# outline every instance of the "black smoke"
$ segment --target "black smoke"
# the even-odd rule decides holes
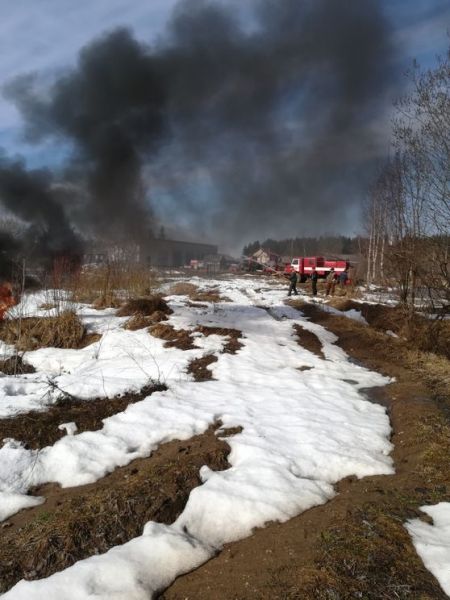
[[[83,190],[72,216],[79,227],[126,239],[145,238],[156,224],[152,211],[165,215],[168,226],[185,221],[206,227],[208,237],[240,243],[243,239],[290,234],[309,234],[346,229],[345,222],[357,205],[386,141],[381,130],[394,76],[391,33],[377,0],[249,0],[251,15],[244,23],[235,10],[213,1],[186,0],[177,6],[166,34],[152,47],[137,42],[127,30],[118,30],[99,38],[81,51],[77,65],[42,93],[36,78],[21,79],[10,85],[8,93],[24,115],[28,139],[39,142],[49,137],[71,142],[72,152],[63,177]],[[34,206],[48,207],[47,195],[40,195]],[[171,213],[158,204],[163,195]]]
[[[64,206],[64,202],[68,200],[67,195],[54,183],[52,174],[46,170],[27,170],[22,162],[18,160],[13,161],[0,156],[0,197],[4,206],[22,220],[28,227],[25,234],[19,238],[13,238],[6,233],[2,234],[0,248],[1,255],[0,270],[11,270],[11,261],[26,257],[32,258],[34,262],[46,263],[50,266],[53,259],[64,256],[70,257],[74,260],[81,258],[82,246],[79,236],[75,233],[67,218]],[[1,272],[0,276],[7,277],[6,273]]]

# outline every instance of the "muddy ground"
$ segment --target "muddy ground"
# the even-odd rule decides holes
[[[426,518],[419,510],[420,506],[450,499],[450,476],[448,468],[448,457],[450,453],[450,412],[448,364],[416,351],[402,341],[346,318],[333,316],[314,306],[297,304],[312,321],[322,324],[338,336],[338,344],[354,359],[370,368],[396,378],[396,382],[370,392],[370,399],[384,404],[388,409],[393,429],[395,475],[369,477],[362,479],[348,478],[337,485],[338,495],[325,505],[314,508],[283,524],[270,524],[247,539],[227,546],[221,554],[193,572],[178,579],[161,597],[165,600],[291,600],[295,599],[340,600],[355,598],[370,600],[442,600],[446,597],[435,579],[423,566],[403,525],[408,518]],[[297,329],[300,340],[317,353],[317,340]]]

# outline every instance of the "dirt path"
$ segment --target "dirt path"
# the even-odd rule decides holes
[[[248,600],[253,599],[288,600],[299,599],[338,600],[355,598],[372,599],[444,600],[446,596],[418,557],[403,524],[410,517],[425,516],[417,509],[422,505],[450,499],[450,475],[448,471],[448,458],[450,451],[449,397],[447,380],[441,363],[431,366],[430,357],[413,352],[402,342],[349,319],[330,315],[310,304],[300,308],[314,321],[322,324],[339,336],[338,344],[352,357],[370,368],[396,378],[396,382],[384,388],[371,391],[371,399],[387,405],[393,429],[395,475],[370,477],[362,479],[348,478],[337,485],[338,495],[328,503],[310,510],[284,524],[272,524],[256,532],[252,537],[226,547],[222,553],[194,572],[178,579],[162,596],[165,600]]]

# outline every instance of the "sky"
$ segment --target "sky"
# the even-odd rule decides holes
[[[0,89],[4,89],[15,77],[37,72],[43,86],[75,66],[80,49],[100,35],[123,26],[131,30],[137,40],[155,46],[163,36],[176,4],[175,0],[41,0],[17,0],[13,3],[1,0],[2,16],[0,42]],[[437,56],[444,54],[448,45],[448,30],[450,26],[450,2],[446,0],[380,0],[384,13],[392,28],[392,42],[395,49],[397,73],[403,73],[414,58],[423,66],[428,67],[436,63]],[[157,176],[150,166],[147,182],[153,186],[153,196],[157,196],[156,213],[169,230],[174,225],[185,230],[185,237],[196,237],[210,226],[217,231],[223,213],[217,212],[214,200],[216,181],[210,170],[206,177],[202,165],[186,168],[179,178],[177,172],[171,174],[169,187],[161,179],[161,168],[158,164]],[[0,148],[9,155],[21,154],[30,168],[60,166],[70,152],[70,146],[44,138],[39,144],[29,144],[24,140],[21,116],[13,103],[5,97],[0,97]],[[278,223],[275,218],[271,225],[265,226],[261,223],[249,228],[247,241],[265,236],[278,237],[310,234],[310,230],[303,231],[285,220]],[[339,232],[351,235],[360,229],[358,202],[349,204],[344,225]],[[386,112],[373,128],[385,139],[386,154],[389,148],[389,116]],[[239,11],[243,24],[251,28],[249,17],[236,0],[215,0],[234,11]],[[241,232],[234,237],[239,244],[244,234]],[[203,222],[196,220],[201,211]],[[181,202],[187,210],[179,210]],[[192,0],[191,5],[198,4],[197,0]],[[195,204],[196,210],[188,211]]]

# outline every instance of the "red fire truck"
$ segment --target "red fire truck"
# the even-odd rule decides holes
[[[349,261],[343,260],[329,260],[322,257],[294,257],[292,260],[290,265],[286,268],[286,272],[291,272],[294,270],[298,272],[300,277],[300,281],[303,282],[309,277],[310,277],[314,266],[319,277],[326,277],[332,267],[337,275],[338,275],[342,272],[349,269],[350,265]]]

